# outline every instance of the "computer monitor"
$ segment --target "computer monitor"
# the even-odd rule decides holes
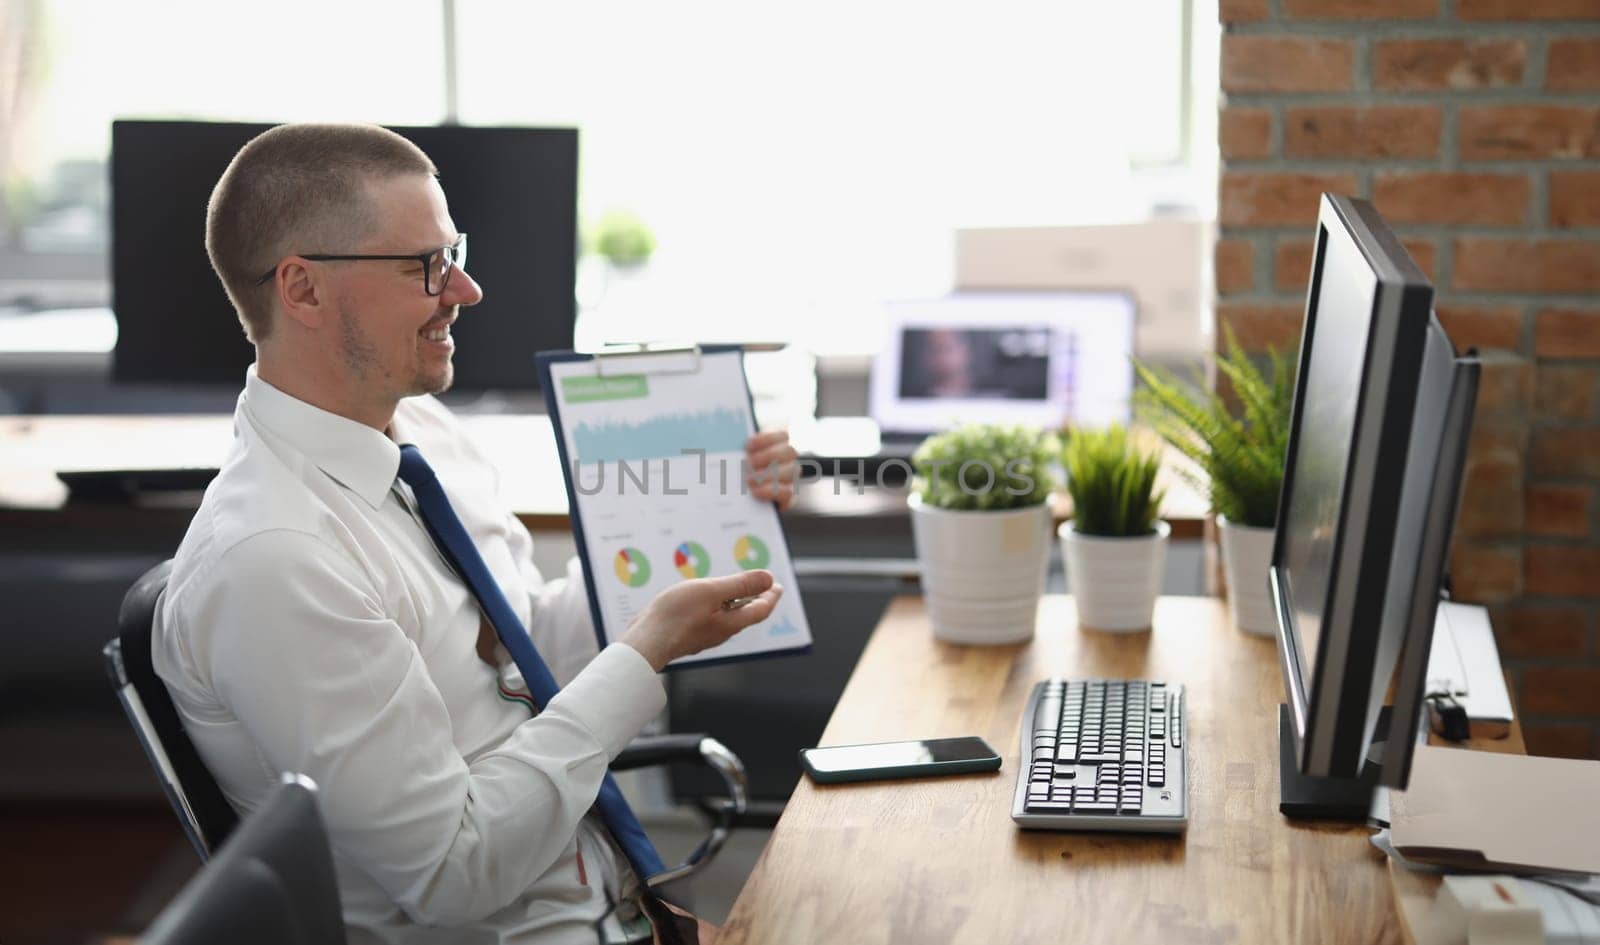
[[[1404,786],[1422,706],[1426,662],[1461,475],[1476,383],[1476,362],[1460,359],[1431,309],[1433,289],[1370,203],[1325,194],[1321,205],[1269,583],[1278,620],[1278,643],[1288,701],[1280,714],[1282,809],[1292,816],[1364,818],[1374,784]],[[1395,708],[1388,720],[1382,707],[1392,690]]]
[[[314,784],[302,776],[284,775],[284,782],[273,789],[263,806],[245,818],[200,872],[158,916],[141,940],[146,945],[208,945],[225,942],[234,945],[344,945],[346,938],[339,893],[326,829],[317,808]]]
[[[1131,400],[1135,302],[1129,293],[1108,291],[959,293],[941,298],[893,301],[887,304],[887,337],[872,365],[869,412],[884,433],[918,436],[944,429],[970,417],[1053,428],[1069,423],[1097,426],[1127,420]]]
[[[392,128],[421,147],[435,163],[457,227],[471,236],[469,270],[485,290],[484,301],[465,312],[456,327],[455,388],[462,391],[535,390],[538,386],[534,355],[537,350],[571,348],[576,316],[575,289],[578,138],[576,129],[442,126]],[[122,120],[113,123],[111,164],[112,256],[112,303],[118,330],[112,373],[115,381],[239,387],[253,355],[222,286],[211,267],[204,246],[206,207],[213,187],[238,149],[270,124]],[[343,248],[305,247],[304,252],[336,252]]]

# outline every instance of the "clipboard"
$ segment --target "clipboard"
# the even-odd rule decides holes
[[[760,567],[770,569],[786,590],[771,616],[716,647],[671,662],[669,670],[810,652],[812,639],[777,506],[752,499],[744,492],[743,444],[755,430],[753,399],[744,376],[744,347],[737,345],[647,344],[610,347],[590,354],[570,351],[539,352],[536,360],[561,463],[573,530],[598,643],[601,649],[622,636],[628,621],[662,590],[680,580]],[[714,482],[709,467],[714,460],[719,466]]]

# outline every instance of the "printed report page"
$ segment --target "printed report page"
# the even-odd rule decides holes
[[[614,641],[657,594],[680,581],[753,569],[769,569],[786,590],[772,616],[716,647],[673,662],[680,665],[795,649],[809,645],[812,639],[775,506],[750,496],[747,475],[769,476],[769,470],[749,470],[743,445],[755,430],[740,352],[703,353],[696,371],[600,375],[595,361],[558,361],[550,365],[569,477],[582,530],[580,548],[597,602],[604,641]]]

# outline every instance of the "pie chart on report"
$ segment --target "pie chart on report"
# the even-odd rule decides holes
[[[691,579],[705,577],[710,571],[709,557],[704,547],[697,542],[686,541],[678,545],[674,553],[674,565],[683,577]]]
[[[628,547],[618,551],[613,560],[615,573],[620,581],[632,588],[642,587],[649,582],[651,571],[648,558],[636,548]]]
[[[739,538],[734,545],[734,553],[735,561],[741,569],[747,570],[765,568],[770,562],[770,556],[767,546],[756,536],[747,534]]]

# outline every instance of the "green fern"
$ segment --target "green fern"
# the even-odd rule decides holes
[[[1134,367],[1144,386],[1134,394],[1138,416],[1200,469],[1200,476],[1182,468],[1178,471],[1210,500],[1212,511],[1238,524],[1273,528],[1284,470],[1294,387],[1293,370],[1286,357],[1270,347],[1267,354],[1271,375],[1265,375],[1239,345],[1231,326],[1224,323],[1225,351],[1215,362],[1219,372],[1231,382],[1243,412],[1237,418],[1216,392],[1196,393],[1171,373],[1150,367],[1134,359]],[[1197,374],[1195,388],[1205,390],[1204,379]]]
[[[1102,431],[1075,431],[1068,439],[1062,454],[1062,461],[1067,473],[1067,487],[1072,497],[1074,509],[1073,528],[1078,534],[1111,537],[1131,537],[1152,533],[1164,492],[1154,491],[1154,483],[1161,461],[1158,453],[1141,454],[1130,445],[1124,427],[1114,425]]]
[[[978,424],[969,424],[928,438],[916,450],[911,460],[916,474],[912,487],[926,506],[956,510],[1006,510],[1044,503],[1057,482],[1052,468],[1058,446],[1054,436],[1032,427]]]

